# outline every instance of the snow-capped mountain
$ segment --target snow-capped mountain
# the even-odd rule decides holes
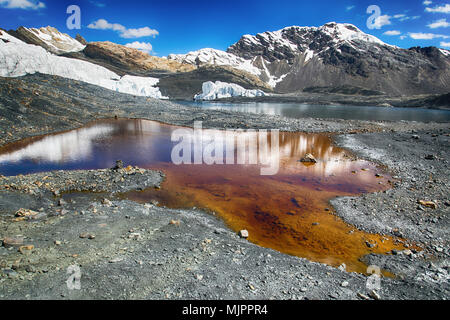
[[[66,34],[62,33],[55,28],[48,26],[49,27],[35,28],[31,28],[21,27],[16,30],[7,31],[16,38],[17,38],[29,44],[39,45],[50,52],[57,54],[82,51],[86,46],[75,39]]]
[[[248,72],[254,75],[260,76],[261,70],[254,66],[251,60],[247,60],[239,57],[233,54],[229,53],[223,51],[210,48],[206,48],[197,51],[193,51],[186,54],[172,54],[167,57],[170,60],[174,60],[182,63],[194,65],[199,67],[207,65],[230,66],[236,69]]]
[[[450,86],[450,57],[446,50],[434,48],[420,48],[402,49],[385,43],[379,39],[363,32],[354,25],[330,22],[320,27],[304,27],[294,26],[271,32],[266,32],[255,35],[245,35],[236,43],[230,46],[226,52],[209,49],[204,49],[184,55],[169,55],[168,59],[175,59],[196,65],[201,64],[227,65],[237,68],[250,70],[262,80],[281,93],[300,91],[309,87],[332,87],[348,85],[384,92],[391,95],[400,95],[440,93],[448,93]]]
[[[114,91],[136,95],[152,97],[160,99],[164,98],[157,86],[159,79],[147,77],[139,77],[126,75],[122,77],[103,67],[84,61],[58,56],[50,53],[40,46],[26,44],[2,32],[0,44],[0,77],[17,77],[29,74],[39,73],[58,76],[66,78],[80,81],[99,86]],[[3,41],[5,38],[7,42]]]

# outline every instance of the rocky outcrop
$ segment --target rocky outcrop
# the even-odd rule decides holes
[[[109,65],[120,69],[124,72],[130,72],[144,74],[151,72],[163,71],[164,72],[188,72],[194,70],[194,66],[188,64],[184,64],[163,58],[155,57],[136,49],[130,48],[110,42],[92,42],[87,45],[83,52],[84,56],[94,62],[105,65]]]
[[[79,42],[84,45],[87,45],[88,44],[86,40],[79,34],[77,34],[75,39]]]

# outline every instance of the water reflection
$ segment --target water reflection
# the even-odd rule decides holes
[[[327,136],[317,134],[279,133],[279,154],[271,155],[279,161],[279,173],[273,176],[260,176],[261,164],[251,165],[174,165],[171,160],[172,149],[176,143],[171,141],[172,132],[181,128],[143,120],[106,120],[94,123],[82,129],[60,134],[26,140],[0,149],[0,174],[13,175],[52,170],[98,169],[112,167],[119,158],[129,165],[162,170],[168,175],[162,190],[150,190],[126,194],[127,198],[143,202],[158,200],[161,204],[175,208],[199,207],[215,212],[235,231],[246,229],[250,232],[249,240],[259,245],[335,266],[346,263],[349,271],[365,272],[366,266],[358,260],[362,255],[370,253],[384,253],[398,247],[391,239],[358,231],[343,222],[325,209],[330,207],[329,200],[336,197],[389,189],[388,177],[375,178],[375,173],[380,172],[376,166],[366,161],[356,161],[345,150],[335,147]],[[207,130],[203,132],[202,145],[206,146],[211,138],[220,134],[226,139],[221,131]],[[305,165],[298,161],[307,153],[313,154],[318,161],[315,165]],[[253,135],[247,132],[233,132],[228,138],[237,141],[240,135]],[[376,242],[377,246],[372,249],[367,248],[366,241]],[[270,135],[267,135],[267,144],[272,143]]]
[[[414,108],[391,108],[367,106],[361,106],[319,105],[313,105],[294,103],[259,103],[255,102],[247,103],[231,103],[209,102],[179,102],[182,104],[216,110],[225,110],[270,115],[276,115],[291,118],[316,118],[333,119],[356,120],[379,121],[399,121],[436,122],[450,122],[450,111],[446,110],[441,110]]]

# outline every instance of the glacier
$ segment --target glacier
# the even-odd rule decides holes
[[[210,81],[203,83],[202,88],[203,93],[199,94],[194,97],[195,100],[215,100],[234,97],[255,97],[266,96],[267,94],[261,90],[248,90],[236,84],[232,83],[228,83],[217,81],[214,83]]]
[[[160,99],[169,99],[162,95],[158,87],[159,79],[148,77],[125,76],[121,77],[113,72],[103,67],[84,61],[53,55],[41,47],[13,41],[6,43],[0,40],[0,77],[18,77],[36,73],[47,74],[84,82],[102,87],[117,92]]]

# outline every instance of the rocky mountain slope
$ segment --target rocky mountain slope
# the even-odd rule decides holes
[[[206,65],[190,72],[184,73],[178,73],[168,74],[161,77],[158,86],[164,96],[167,96],[173,99],[192,100],[194,96],[202,92],[202,87],[204,83],[210,81],[214,82],[218,81],[236,84],[248,90],[257,89],[268,93],[272,92],[272,88],[266,83],[261,80],[256,76],[244,71],[227,66],[222,66]]]
[[[20,27],[16,30],[12,30],[8,31],[9,34],[21,40],[26,43],[40,46],[52,53],[57,54],[82,51],[86,46],[75,39],[66,34],[61,33],[55,28],[48,26],[49,27],[36,28],[32,28]]]
[[[450,51],[439,49],[434,47],[403,49],[386,44],[374,36],[366,34],[351,24],[328,23],[320,27],[289,27],[273,32],[264,32],[255,36],[245,35],[235,44],[227,49],[228,65],[233,66],[237,60],[242,65],[250,65],[260,70],[256,73],[261,79],[281,93],[292,93],[310,87],[324,87],[353,86],[381,92],[391,95],[436,94],[448,93],[450,86]],[[197,58],[191,53],[183,56],[171,55],[167,58],[198,65],[206,49],[197,52]],[[224,60],[210,59],[209,63],[224,65]]]
[[[92,42],[87,44],[83,51],[75,54],[66,55],[73,57],[90,61],[91,62],[102,65],[116,72],[129,74],[144,75],[151,73],[164,72],[188,72],[194,70],[196,67],[190,64],[185,64],[163,58],[152,56],[139,50],[110,42]]]

